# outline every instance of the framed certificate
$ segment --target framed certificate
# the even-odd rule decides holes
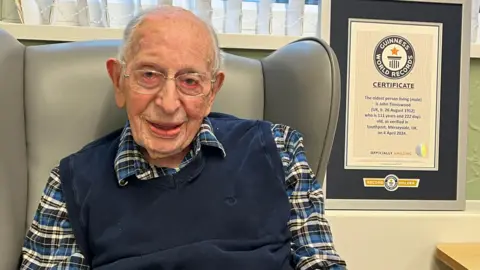
[[[321,37],[326,40],[337,54],[342,78],[342,98],[336,133],[326,177],[326,191],[327,209],[393,209],[416,210],[463,210],[465,202],[466,144],[470,31],[470,5],[468,0],[353,0],[331,1],[322,1],[322,25],[330,25],[322,28]]]
[[[441,78],[441,52],[442,23],[417,23],[380,20],[349,19],[349,51],[347,60],[345,142],[345,169],[381,170],[438,170],[438,145]],[[418,62],[416,58],[421,58]]]

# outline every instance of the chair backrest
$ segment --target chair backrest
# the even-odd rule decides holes
[[[25,216],[27,205],[27,166],[25,137],[23,80],[24,58],[25,47],[5,32],[0,31],[0,270],[14,269],[23,240],[21,236],[25,233]]]
[[[78,150],[87,143],[125,124],[126,116],[122,110],[117,109],[114,103],[113,90],[105,69],[105,60],[116,55],[120,40],[90,41],[25,47],[25,67],[18,63],[16,67],[20,75],[24,67],[24,98],[22,94],[22,84],[20,80],[10,91],[15,97],[10,99],[20,104],[15,108],[20,119],[23,112],[19,110],[23,98],[25,110],[25,127],[21,119],[16,123],[14,118],[6,120],[13,123],[10,136],[1,135],[0,144],[9,146],[8,151],[15,154],[17,148],[7,141],[12,139],[23,140],[22,133],[26,127],[26,136],[28,168],[28,203],[26,215],[6,225],[0,218],[0,233],[4,226],[17,226],[23,229],[30,224],[50,170],[65,156]],[[226,53],[223,68],[226,73],[226,80],[216,99],[213,110],[251,119],[262,119],[289,125],[304,134],[308,159],[319,179],[323,180],[336,126],[340,96],[340,84],[337,60],[331,49],[319,39],[306,38],[285,46],[263,59],[251,59]],[[18,167],[14,161],[9,161],[13,169],[24,165],[22,158],[26,147],[18,146],[20,153],[17,158]],[[12,175],[0,171],[1,186],[12,185]],[[0,38],[0,59],[9,52],[3,52],[4,39],[16,43],[4,34]],[[20,234],[15,230],[15,244],[18,251],[24,231]],[[21,58],[23,53],[22,49],[11,54]],[[0,90],[0,97],[8,95],[3,86]],[[25,175],[17,173],[21,183],[25,182]],[[4,78],[0,77],[0,85],[11,76]],[[0,71],[6,66],[0,62]],[[3,268],[0,259],[0,270],[12,268]],[[1,212],[4,206],[0,205]]]

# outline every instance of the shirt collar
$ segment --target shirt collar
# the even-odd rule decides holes
[[[135,174],[139,180],[147,180],[161,176],[174,173],[188,164],[200,151],[203,146],[213,147],[219,149],[222,156],[225,157],[226,155],[224,148],[213,132],[213,128],[209,119],[205,117],[199,130],[199,131],[193,141],[190,152],[186,155],[179,167],[174,169],[170,168],[163,168],[157,167],[148,163],[140,150],[141,148],[134,140],[129,122],[127,122],[121,134],[117,154],[114,163],[114,168],[120,185],[123,186],[127,184],[126,179]]]

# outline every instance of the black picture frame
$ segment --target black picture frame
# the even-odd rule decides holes
[[[464,210],[465,204],[467,123],[468,117],[468,102],[470,47],[470,29],[471,7],[468,0],[424,0],[420,1],[402,0],[323,0],[322,5],[322,28],[321,37],[328,42],[336,53],[339,63],[342,81],[342,88],[340,110],[336,132],[325,180],[326,209],[400,210]],[[397,21],[410,23],[417,22],[440,23],[443,28],[441,52],[442,56],[441,65],[440,118],[438,150],[438,171],[412,170],[361,170],[345,168],[345,149],[347,98],[347,72],[349,44],[349,20],[353,18],[360,19]],[[417,188],[399,188],[393,192],[383,188],[370,188],[364,186],[363,178],[385,178],[389,173],[404,179],[422,179]]]

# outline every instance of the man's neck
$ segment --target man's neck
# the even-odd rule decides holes
[[[151,164],[157,167],[162,168],[178,168],[185,157],[190,150],[190,147],[186,148],[180,152],[171,156],[164,157],[160,158],[152,158],[150,154],[146,150],[142,148],[142,154],[143,154],[146,161]]]

